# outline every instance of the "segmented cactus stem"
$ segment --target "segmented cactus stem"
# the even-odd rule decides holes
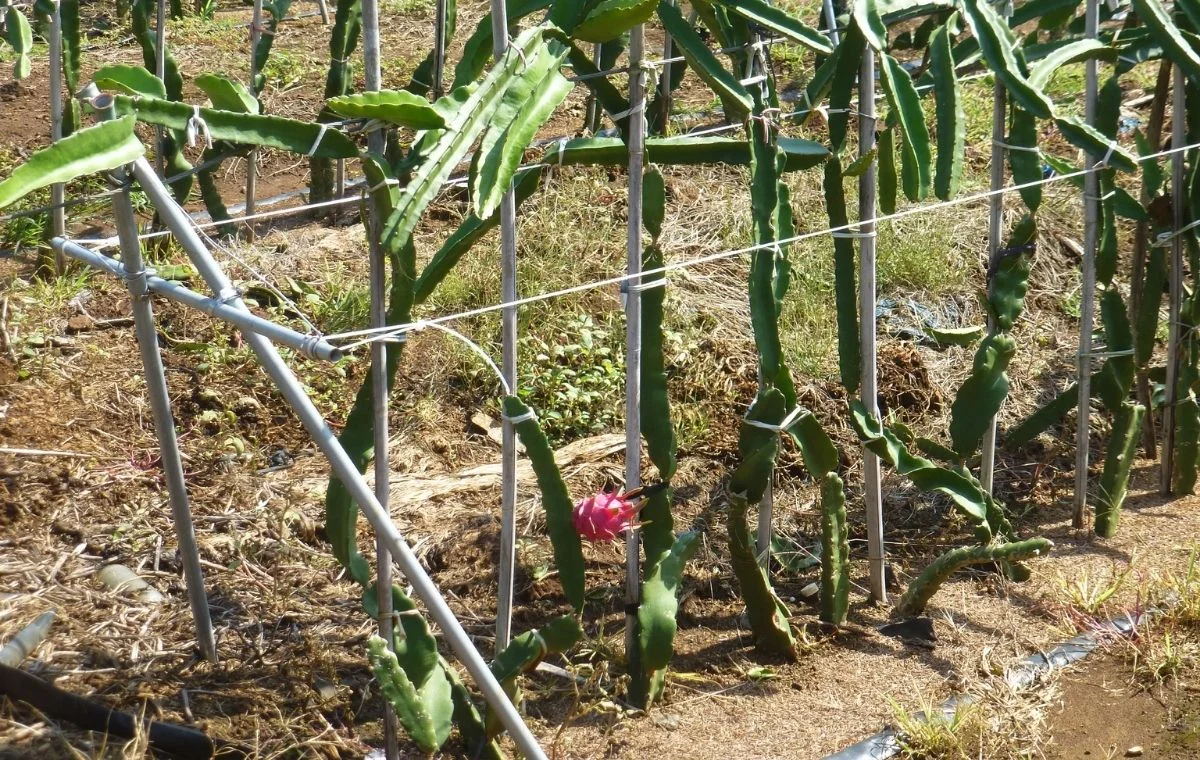
[[[1039,537],[1022,541],[984,546],[972,546],[953,549],[943,554],[927,567],[910,585],[896,606],[896,615],[911,616],[921,614],[934,594],[955,572],[969,565],[1002,561],[1015,562],[1036,556],[1049,550],[1054,545],[1047,539]]]
[[[847,615],[849,596],[849,550],[846,505],[843,483],[840,477],[834,473],[828,473],[822,484],[822,538],[820,608],[820,617],[822,621],[836,625],[844,623]]]

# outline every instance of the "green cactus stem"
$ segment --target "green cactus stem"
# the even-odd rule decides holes
[[[963,567],[978,564],[1003,561],[1014,562],[1030,558],[1048,551],[1054,545],[1047,539],[1039,537],[1021,541],[983,546],[971,546],[952,549],[943,554],[927,567],[911,584],[897,604],[895,611],[898,616],[912,616],[921,614],[931,598],[946,580]]]
[[[849,592],[849,552],[846,503],[842,479],[836,474],[831,472],[825,476],[822,486],[822,552],[820,600],[820,617],[823,622],[839,625],[845,622],[848,608]]]
[[[1126,401],[1114,416],[1113,424],[1099,487],[1100,491],[1095,514],[1095,531],[1097,535],[1110,539],[1117,530],[1121,508],[1126,497],[1130,472],[1136,452],[1137,439],[1145,407]]]
[[[747,413],[746,421],[742,424],[739,445],[741,464],[731,477],[728,522],[731,563],[745,603],[756,646],[762,651],[795,658],[795,642],[788,619],[788,611],[775,594],[766,575],[758,562],[747,522],[748,506],[760,503],[770,482],[778,449],[779,435],[776,431],[755,426],[751,420],[771,425],[780,423],[784,415],[784,398],[779,390],[771,389],[762,393]]]

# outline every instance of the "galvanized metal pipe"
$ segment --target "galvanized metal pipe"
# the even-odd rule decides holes
[[[209,662],[217,663],[216,643],[204,583],[204,576],[197,545],[163,364],[159,353],[158,340],[135,217],[128,189],[113,196],[112,207],[120,239],[123,262],[123,276],[130,293],[136,333],[162,464],[198,645]]]
[[[386,545],[400,569],[443,633],[450,646],[471,676],[522,753],[533,760],[544,760],[546,755],[446,602],[343,448],[293,373],[267,339],[250,332],[246,340],[258,357],[260,364],[276,384],[314,441],[329,460],[333,473],[343,484],[377,533],[382,534]],[[169,192],[143,158],[133,164],[135,176],[193,263],[216,293],[232,293],[231,284],[196,233],[188,216],[172,199]],[[228,304],[236,308],[245,308],[241,298],[233,295]]]
[[[871,415],[878,416],[876,333],[876,245],[877,183],[875,162],[871,162],[859,181],[860,286],[859,290],[861,373],[861,399]],[[869,586],[872,598],[881,605],[887,602],[885,569],[886,553],[882,507],[880,461],[876,454],[864,448],[864,502],[868,540]],[[875,99],[876,80],[874,51],[868,46],[863,55],[859,78],[859,155],[864,155],[874,149],[876,120]]]
[[[198,293],[178,283],[155,276],[151,270],[146,273],[145,280],[149,291],[175,302],[198,310],[229,323],[245,332],[259,334],[274,342],[288,347],[309,358],[335,362],[343,357],[342,351],[319,336],[306,335],[258,316],[248,311],[234,308],[224,301]],[[60,237],[51,240],[51,246],[56,252],[123,279],[129,278],[129,270],[114,259]]]
[[[1072,523],[1074,528],[1083,528],[1086,522],[1089,477],[1092,352],[1092,335],[1094,320],[1096,275],[1095,260],[1099,238],[1099,175],[1094,170],[1085,175],[1083,192],[1084,236],[1081,270],[1081,299],[1077,365],[1078,405],[1077,410],[1074,510]],[[1089,59],[1085,65],[1085,121],[1095,127],[1097,113],[1098,87],[1098,72],[1096,59]],[[1087,0],[1085,15],[1085,35],[1090,38],[1097,38],[1099,22],[1099,0]],[[1085,156],[1086,167],[1093,170],[1097,163],[1096,156],[1088,152]]]

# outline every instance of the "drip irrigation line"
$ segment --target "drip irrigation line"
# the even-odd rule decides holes
[[[804,233],[770,242],[706,255],[645,270],[639,274],[616,276],[509,301],[422,320],[421,324],[445,323],[496,312],[506,308],[524,306],[613,285],[619,285],[633,280],[733,258],[756,251],[808,240],[843,231],[855,231],[859,224],[854,222],[836,227]],[[964,205],[1031,188],[1074,179],[1105,168],[1099,165],[1093,167],[1024,183],[986,191],[929,205],[918,206],[877,217],[876,222],[887,222],[923,214],[939,209]],[[391,338],[413,330],[418,322],[378,328],[370,328],[325,335],[328,340],[362,338],[340,348],[348,351],[376,340]],[[1139,163],[1200,148],[1200,141],[1187,145],[1136,158]]]

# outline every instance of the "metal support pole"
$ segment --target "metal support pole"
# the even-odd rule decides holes
[[[263,0],[254,0],[253,5],[250,40],[249,79],[249,89],[252,96],[258,97],[257,84],[258,73],[256,61],[256,53],[261,37]],[[245,215],[251,215],[255,214],[257,178],[257,160],[258,152],[257,148],[251,148],[246,158]],[[247,240],[252,242],[255,238],[254,225],[250,223],[247,230]]]
[[[876,247],[877,183],[875,162],[871,163],[859,180],[860,286],[861,399],[871,415],[878,416],[876,337]],[[885,561],[884,527],[882,509],[880,460],[876,454],[864,448],[864,497],[868,540],[869,582],[871,595],[876,603],[885,604],[887,600]],[[859,78],[859,151],[862,156],[875,148],[875,100],[876,78],[873,50],[869,47],[864,51]]]
[[[990,184],[989,188],[993,193],[989,198],[988,257],[990,266],[1002,246],[1001,239],[1003,233],[1004,197],[999,191],[1004,187],[1006,153],[1004,148],[1007,114],[1007,91],[998,80],[993,87],[993,111]],[[983,490],[990,495],[993,491],[994,481],[997,422],[993,416],[985,431],[981,446],[980,482]],[[989,316],[989,329],[993,326]],[[1003,13],[1005,20],[1009,14]]]
[[[835,48],[841,43],[839,41],[840,37],[837,27],[836,14],[834,7],[833,0],[823,0],[823,11],[828,28],[825,30],[830,41]]]
[[[321,337],[301,333],[247,311],[232,308],[222,301],[193,291],[176,282],[156,277],[149,268],[145,277],[146,286],[153,293],[231,324],[244,332],[254,332],[287,347],[308,358],[334,362],[342,358],[343,352]],[[56,252],[123,279],[128,279],[129,273],[120,263],[102,254],[61,237],[50,240],[50,244]]]
[[[169,498],[198,645],[209,662],[217,663],[216,644],[204,584],[204,578],[197,545],[163,364],[159,352],[157,334],[137,230],[137,224],[128,189],[113,196],[112,208],[120,240],[127,285],[130,293],[136,333]],[[120,181],[124,182],[126,172],[122,169]]]
[[[1181,337],[1180,313],[1182,302],[1183,274],[1183,239],[1178,232],[1186,223],[1185,215],[1186,195],[1185,153],[1182,149],[1186,144],[1185,116],[1186,112],[1185,92],[1186,80],[1181,67],[1175,66],[1173,76],[1172,124],[1172,147],[1171,172],[1174,235],[1172,242],[1169,275],[1168,340],[1166,376],[1166,388],[1163,417],[1163,442],[1161,454],[1160,489],[1163,496],[1171,493],[1173,480],[1176,406],[1178,402],[1178,368]]]
[[[471,676],[521,752],[532,760],[546,760],[546,755],[446,602],[343,448],[295,376],[268,340],[250,332],[245,337],[260,363],[297,414],[308,433],[330,462],[333,475],[341,481],[377,533],[383,535],[384,543],[431,617],[442,630],[447,642]],[[197,234],[189,217],[172,199],[168,190],[143,158],[133,164],[135,176],[203,278],[216,293],[225,295],[231,307],[245,309],[244,303]]]
[[[1083,195],[1084,235],[1082,262],[1081,301],[1077,365],[1077,383],[1079,394],[1077,410],[1074,508],[1072,524],[1076,529],[1085,526],[1088,495],[1090,447],[1092,336],[1094,321],[1095,287],[1095,259],[1099,237],[1099,177],[1094,168],[1097,162],[1096,155],[1085,154],[1086,167],[1093,170],[1085,174]],[[1089,59],[1085,65],[1085,120],[1090,125],[1095,125],[1098,93],[1098,72],[1096,59]],[[1087,37],[1094,38],[1098,35],[1099,15],[1099,0],[1087,0],[1085,23]]]
[[[372,384],[374,454],[374,494],[382,507],[387,513],[390,496],[388,346],[384,340],[371,343],[370,375]],[[368,232],[370,282],[370,327],[383,327],[387,321],[386,257],[380,242],[383,221],[374,213],[374,206],[368,202],[369,215],[366,221]],[[390,649],[394,649],[394,627],[392,593],[393,577],[392,558],[382,534],[376,533],[378,629]],[[378,0],[361,0],[365,90],[371,92],[381,90],[379,11]],[[394,710],[389,705],[384,710],[385,760],[396,760],[400,757],[398,723]],[[374,130],[368,134],[368,149],[379,156],[383,154],[387,135],[381,130]]]
[[[59,0],[53,0],[49,37],[49,90],[52,143],[61,140],[63,135],[62,125],[63,111],[62,86],[63,78],[63,57],[61,15]],[[57,237],[65,234],[65,185],[61,183],[51,184],[51,237]],[[60,274],[64,271],[65,262],[60,253],[55,255],[55,269]]]
[[[437,0],[435,13],[434,44],[434,62],[431,85],[432,95],[435,100],[442,97],[444,86],[443,82],[445,62],[447,11],[447,0]],[[507,30],[506,15],[503,20],[505,30]],[[493,30],[496,26],[495,15],[493,17]],[[503,10],[504,4],[500,3]],[[495,40],[493,46],[495,50]]]
[[[632,276],[641,273],[643,252],[642,237],[643,177],[646,124],[645,115],[645,71],[642,67],[644,52],[644,27],[639,25],[631,29],[629,48],[629,100],[631,109],[628,170],[627,271]],[[626,331],[626,385],[625,428],[626,436],[625,489],[631,490],[641,486],[640,380],[641,360],[641,304],[638,286],[640,278],[630,277],[625,297]],[[625,643],[627,659],[633,662],[638,650],[637,606],[640,602],[640,530],[633,528],[627,532],[626,555],[626,631]]]
[[[166,0],[158,0],[156,13],[155,48],[155,73],[160,81],[165,82],[166,34]],[[164,129],[160,126],[155,126],[156,145],[155,152],[155,167],[161,177],[163,175],[165,165],[164,148]]]
[[[328,7],[326,0],[316,0],[318,7],[318,11],[324,25],[328,26],[330,22]]]
[[[514,592],[516,528],[517,464],[517,443],[514,425],[507,418],[502,421],[502,463],[501,523],[496,626],[496,652],[502,651],[511,641],[511,623]],[[509,304],[518,298],[516,208],[514,192],[510,187],[502,198],[500,209],[501,219],[501,271],[502,299]],[[510,388],[517,389],[518,324],[516,307],[506,307],[502,312],[502,373]],[[507,10],[505,0],[491,0],[494,57],[499,61],[508,47]]]

